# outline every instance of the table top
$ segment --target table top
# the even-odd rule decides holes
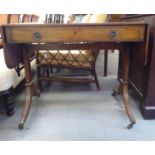
[[[75,24],[8,24],[2,25],[2,28],[5,34],[6,42],[9,43],[41,43],[60,42],[122,42],[131,42],[144,41],[145,39],[145,33],[147,24],[138,22],[115,22],[111,23],[107,22],[109,23],[100,23]]]

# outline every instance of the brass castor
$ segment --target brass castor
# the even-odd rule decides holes
[[[24,124],[23,123],[19,123],[18,126],[19,129],[23,129],[24,128]]]
[[[119,94],[118,90],[113,89],[113,91],[111,95],[115,97],[117,96],[115,95],[120,95],[120,92]]]
[[[117,90],[114,89],[112,93],[112,96],[116,97],[117,94],[119,94]]]
[[[129,129],[133,128],[133,127],[135,123],[136,122],[133,122],[127,125],[127,129]]]

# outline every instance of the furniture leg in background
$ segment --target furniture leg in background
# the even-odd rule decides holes
[[[5,94],[5,107],[7,115],[10,116],[14,115],[15,112],[14,109],[15,104],[14,99],[13,88],[11,88],[9,89],[7,94]]]
[[[14,108],[15,104],[14,99],[14,91],[12,87],[8,89],[3,91],[0,91],[0,96],[3,97],[4,97],[5,109],[8,116],[10,116],[14,115],[14,111],[15,113]]]
[[[104,77],[108,76],[107,75],[107,71],[108,63],[108,50],[106,48],[104,51]]]

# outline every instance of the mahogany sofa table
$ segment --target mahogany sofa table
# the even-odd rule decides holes
[[[18,127],[22,129],[29,113],[32,99],[32,97],[36,95],[37,89],[35,88],[31,73],[30,60],[30,51],[47,50],[75,50],[82,49],[97,50],[107,48],[114,49],[118,49],[121,53],[122,57],[121,61],[119,65],[122,69],[118,69],[121,71],[119,82],[120,80],[120,84],[117,92],[122,95],[127,115],[131,123],[129,124],[128,128],[131,128],[136,122],[131,110],[130,106],[128,90],[128,75],[129,65],[130,57],[129,59],[130,49],[131,46],[142,45],[146,50],[142,53],[138,53],[142,51],[135,51],[140,55],[139,59],[142,64],[145,64],[147,57],[148,35],[148,25],[144,23],[125,23],[118,23],[114,23],[94,24],[10,24],[2,25],[2,36],[4,45],[3,45],[6,64],[9,68],[14,68],[19,63],[23,61],[25,69],[25,77],[26,81],[25,88],[25,103],[21,120]]]

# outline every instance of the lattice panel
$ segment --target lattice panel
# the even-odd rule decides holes
[[[91,68],[93,63],[94,59],[93,53],[87,50],[45,50],[40,50],[38,54],[38,60],[39,64],[44,65],[54,65],[63,66],[78,67],[76,68],[81,67],[79,68],[84,67]]]

